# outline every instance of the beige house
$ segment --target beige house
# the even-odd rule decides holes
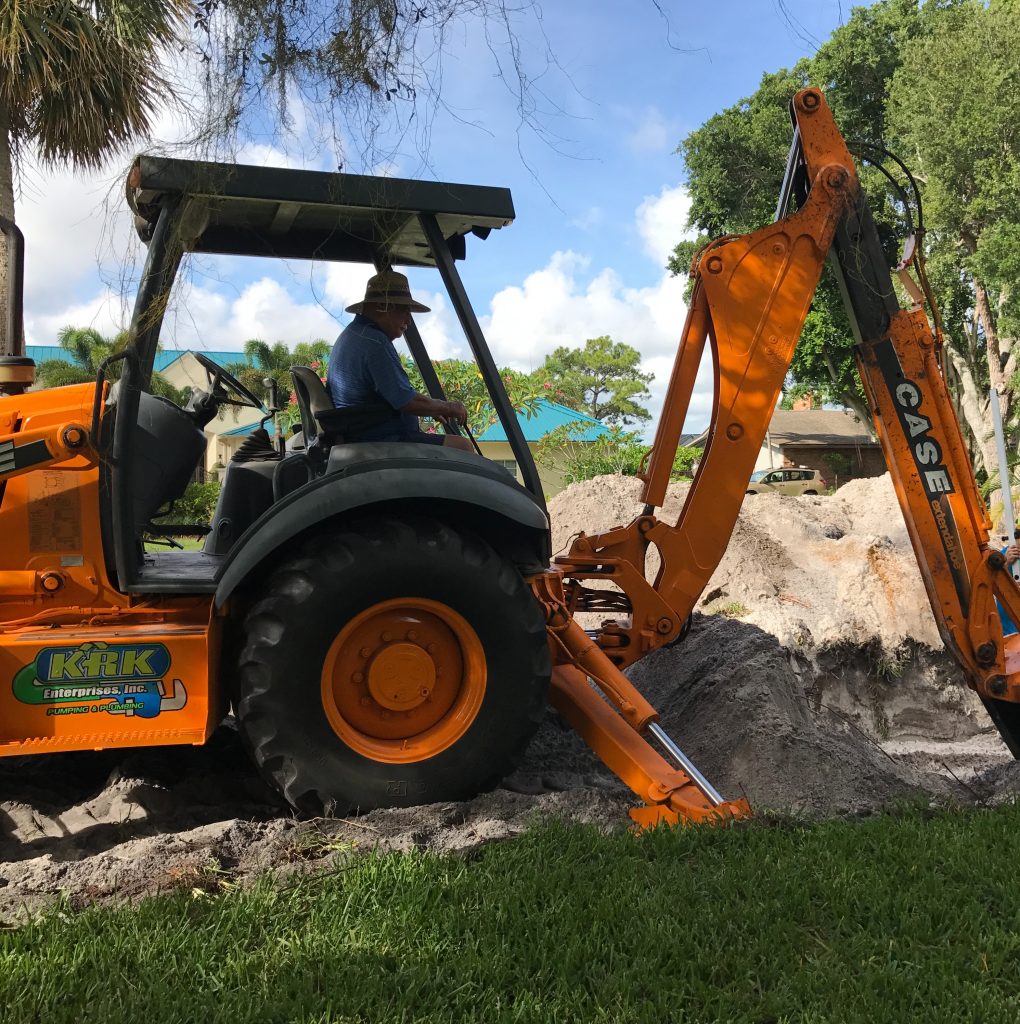
[[[790,410],[776,409],[755,463],[755,470],[796,466],[817,469],[829,483],[837,486],[853,478],[878,476],[886,472],[887,468],[880,445],[867,426],[852,413],[844,410],[804,409]],[[688,443],[693,447],[703,448],[707,438],[707,431]]]

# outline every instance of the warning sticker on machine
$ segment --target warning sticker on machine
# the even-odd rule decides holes
[[[115,645],[97,641],[70,647],[45,648],[39,652],[33,662],[19,671],[13,681],[13,692],[16,699],[25,704],[47,705],[47,716],[104,712],[110,714],[153,718],[164,712],[181,710],[187,703],[186,689],[181,679],[171,679],[171,655],[163,644]]]
[[[28,498],[29,544],[31,552],[50,552],[65,553],[82,551],[82,534],[80,497],[78,489],[82,475],[75,472],[55,470],[41,470],[27,474]]]

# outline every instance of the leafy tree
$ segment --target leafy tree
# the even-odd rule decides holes
[[[498,419],[480,372],[474,362],[454,359],[435,361],[434,366],[448,400],[464,403],[468,416],[468,426],[476,438]],[[511,404],[517,413],[524,412],[529,418],[535,414],[546,393],[528,375],[508,368],[502,368],[500,373]],[[414,361],[404,356],[402,362],[412,385],[419,393],[426,394],[427,390]]]
[[[934,282],[945,300],[949,360],[959,385],[964,415],[990,476],[995,466],[987,400],[988,386],[1001,390],[1004,419],[1012,425],[1014,449],[1018,440],[1018,371],[1017,344],[1020,339],[1020,294],[1017,287],[1020,257],[1020,12],[1016,1],[958,4],[934,22],[929,33],[904,54],[890,85],[887,113],[890,130],[922,180]]]
[[[343,149],[360,147],[366,166],[391,156],[403,135],[411,132],[423,157],[427,155],[432,116],[441,103],[442,58],[452,29],[480,25],[491,65],[517,100],[519,130],[530,129],[549,142],[549,110],[536,83],[558,69],[550,47],[539,47],[525,59],[517,31],[529,19],[541,38],[543,12],[533,0],[507,5],[505,0],[196,0],[21,0],[0,3],[0,215],[14,220],[14,180],[24,152],[35,152],[43,163],[91,169],[148,132],[153,112],[168,102],[191,121],[190,147],[229,155],[239,132],[250,129],[260,138],[284,138],[292,128],[291,100],[299,100],[306,129],[320,128],[321,141],[336,148],[339,166],[351,162]],[[182,52],[200,58],[206,103],[191,103],[194,82],[177,82],[168,59]],[[0,259],[0,329],[5,325],[5,261]],[[0,355],[8,351],[8,342],[0,335]],[[376,135],[385,137],[385,147],[376,144]]]
[[[69,359],[52,359],[43,361],[37,368],[37,384],[46,388],[93,382],[96,378],[99,365],[105,358],[119,351],[126,345],[128,338],[127,333],[122,333],[111,339],[105,338],[93,328],[78,328],[67,326],[58,333],[58,345],[68,353]],[[184,405],[189,396],[185,391],[175,388],[162,374],[153,373],[151,384],[153,393],[169,399],[179,405]]]
[[[647,387],[655,377],[639,369],[640,353],[629,345],[613,341],[608,335],[586,340],[584,347],[579,349],[559,347],[547,356],[543,364],[532,376],[549,387],[563,404],[611,424],[623,424],[650,419],[650,413],[640,402],[650,397]]]
[[[929,272],[945,321],[947,370],[976,461],[988,471],[993,467],[987,400],[988,384],[1006,386],[1018,370],[1013,351],[1017,334],[1015,280],[1020,264],[1020,176],[1020,73],[1015,56],[1020,46],[1020,10],[1015,0],[993,0],[987,5],[974,0],[883,0],[867,8],[858,8],[810,60],[763,78],[759,91],[708,121],[681,142],[692,200],[691,223],[708,235],[747,231],[771,220],[789,142],[788,101],[795,90],[809,83],[823,86],[838,122],[853,147],[862,142],[885,146],[915,168],[924,203]],[[868,420],[853,357],[853,338],[831,273],[825,271],[791,365],[794,381],[815,386]],[[876,171],[864,167],[860,173],[891,263],[906,223],[899,201]],[[669,261],[674,272],[686,272],[695,245],[683,242]],[[1015,447],[1020,434],[1020,410],[1009,393],[1006,402]]]
[[[77,169],[97,169],[105,158],[148,130],[154,109],[164,100],[169,87],[160,65],[169,45],[178,39],[193,4],[189,0],[23,0],[0,4],[0,215],[14,221],[14,174],[26,152],[33,151],[44,165],[68,164]],[[0,280],[0,303],[6,299],[6,245],[0,240],[3,252]],[[8,352],[9,339],[0,336],[0,353]],[[0,314],[0,332],[5,330],[6,318]]]
[[[795,382],[783,390],[779,408],[789,411],[793,410],[795,403],[809,397],[811,401],[810,408],[814,409],[823,407],[831,398],[829,394],[820,391],[816,385],[799,382]]]
[[[264,379],[271,378],[277,382],[280,396],[284,398],[291,395],[292,390],[291,365],[306,365],[317,371],[324,379],[332,346],[330,342],[320,339],[307,343],[299,343],[292,350],[283,342],[277,342],[271,345],[260,339],[249,339],[244,346],[245,360],[228,364],[224,367],[259,398],[268,404],[269,390],[264,383]]]

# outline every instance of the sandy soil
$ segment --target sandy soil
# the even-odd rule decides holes
[[[679,647],[654,653],[631,670],[632,677],[660,710],[663,725],[726,796],[747,796],[754,806],[816,816],[866,813],[902,798],[995,803],[1020,790],[1020,773],[979,704],[942,650],[888,478],[850,483],[832,497],[755,496],[746,501],[727,553],[707,588],[688,639]],[[612,827],[626,823],[630,795],[551,711],[520,770],[498,789],[467,802],[371,813],[357,818],[297,821],[274,798],[251,767],[229,722],[206,748],[94,753],[0,760],[0,917],[12,917],[65,893],[74,902],[131,898],[179,887],[211,890],[266,870],[287,873],[318,869],[355,850],[424,848],[462,852],[516,834],[540,817],[551,816]],[[602,477],[567,489],[551,503],[556,549],[582,527],[590,533],[628,521],[640,512],[636,480]],[[669,496],[662,518],[676,518],[686,489],[679,485]]]

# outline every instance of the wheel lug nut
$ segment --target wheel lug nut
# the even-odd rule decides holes
[[[381,640],[385,643],[389,643],[392,639],[392,634],[388,631],[381,633]]]
[[[427,645],[426,649],[428,653],[433,654],[437,651],[438,648],[436,643],[431,643]]]
[[[417,632],[413,630],[409,630],[406,636],[407,640],[412,642],[417,640]]]
[[[364,696],[360,698],[360,704],[367,707],[370,703],[369,698]]]
[[[360,672],[356,672],[352,674],[351,679],[352,682],[357,684],[362,682],[364,678],[363,674]]]
[[[361,657],[367,659],[371,654],[371,650],[367,647],[362,647],[359,653]]]

